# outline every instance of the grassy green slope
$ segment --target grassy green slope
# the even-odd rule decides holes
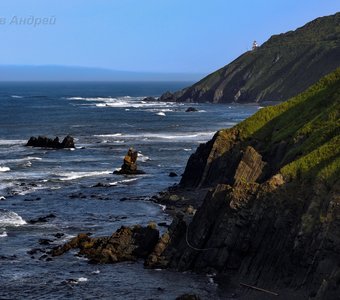
[[[254,139],[262,143],[263,151],[265,153],[271,149],[274,145],[284,141],[288,146],[284,157],[280,163],[281,172],[287,177],[291,178],[295,178],[299,177],[303,178],[320,179],[332,184],[340,175],[340,67],[337,70],[322,79],[306,91],[286,102],[275,106],[264,108],[254,115],[236,126],[240,131],[241,139],[245,141]]]

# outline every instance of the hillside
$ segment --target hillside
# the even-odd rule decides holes
[[[209,189],[202,204],[195,213],[178,214],[169,230],[169,238],[163,238],[154,254],[150,256],[147,265],[154,267],[163,267],[200,272],[217,273],[216,279],[223,285],[244,283],[280,292],[282,299],[337,299],[340,292],[340,108],[340,67],[304,92],[284,103],[262,109],[256,114],[232,128],[218,131],[210,142],[201,145],[189,159],[179,187],[173,190],[167,201],[190,190],[198,195]],[[241,290],[239,299],[267,299],[265,294],[249,290]],[[183,199],[187,204],[190,199]]]
[[[241,103],[250,102],[275,101],[284,101],[303,91],[324,76],[340,66],[340,13],[333,15],[319,18],[294,31],[272,36],[268,41],[253,51],[248,51],[229,64],[204,78],[190,87],[172,94],[167,92],[159,99],[163,101],[192,102],[203,102],[224,103],[237,102]]]

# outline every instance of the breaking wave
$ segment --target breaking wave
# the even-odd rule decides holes
[[[58,176],[60,181],[68,181],[82,178],[89,177],[94,177],[104,175],[112,174],[112,173],[111,169],[110,171],[101,171],[83,172],[78,172],[60,173],[56,175]]]
[[[3,227],[12,226],[16,227],[27,224],[25,220],[15,212],[4,209],[0,209],[0,227]]]

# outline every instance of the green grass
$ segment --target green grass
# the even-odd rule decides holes
[[[304,92],[286,102],[275,106],[264,108],[251,117],[236,126],[240,133],[241,140],[246,141],[255,139],[260,142],[262,146],[261,150],[264,154],[272,149],[274,145],[283,141],[288,145],[285,155],[280,164],[282,174],[289,178],[314,179],[319,179],[331,184],[339,177],[340,134],[340,68],[322,79],[317,83]]]

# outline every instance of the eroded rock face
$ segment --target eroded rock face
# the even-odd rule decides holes
[[[248,146],[245,151],[239,164],[236,170],[234,178],[235,182],[235,184],[238,184],[242,182],[256,182],[259,177],[261,176],[266,163],[262,161],[262,157],[253,147],[249,146]]]
[[[186,187],[199,187],[212,186],[222,182],[229,183],[231,184],[233,180],[234,171],[240,160],[241,154],[239,150],[238,130],[234,129],[224,130],[218,131],[210,141],[205,144],[201,144],[197,149],[195,153],[190,156],[187,165],[180,183],[181,186]]]
[[[191,220],[186,216],[177,216],[169,229],[171,238],[166,247],[163,241],[158,249],[164,249],[162,253],[158,252],[148,260],[150,267],[165,267],[183,271],[188,270],[233,275],[256,285],[269,288],[273,285],[283,288],[287,287],[295,289],[302,286],[318,299],[333,299],[340,290],[339,277],[340,267],[340,237],[338,233],[340,229],[340,212],[339,181],[331,190],[321,187],[300,186],[292,183],[287,185],[281,175],[277,174],[261,184],[240,182],[234,186],[219,184],[208,193],[204,202]]]
[[[27,143],[26,146],[36,147],[47,148],[59,149],[68,148],[75,148],[74,140],[73,137],[72,137],[68,135],[64,138],[62,142],[59,141],[59,137],[54,138],[56,139],[51,139],[46,137],[40,136],[36,138],[37,137],[31,137]]]
[[[114,263],[124,261],[134,261],[141,258],[147,258],[148,256],[153,250],[159,239],[159,231],[154,226],[142,227],[137,225],[133,227],[122,227],[119,229],[109,237],[102,237],[92,238],[86,234],[80,234],[65,244],[52,250],[51,253],[52,256],[59,256],[72,249],[77,248],[79,249],[79,255],[82,255],[86,257],[93,263]]]
[[[119,171],[115,171],[114,174],[123,175],[133,175],[144,174],[144,172],[142,171],[137,169],[137,164],[138,152],[136,151],[132,148],[131,147],[128,151],[127,155],[124,158],[123,164],[120,170]]]

